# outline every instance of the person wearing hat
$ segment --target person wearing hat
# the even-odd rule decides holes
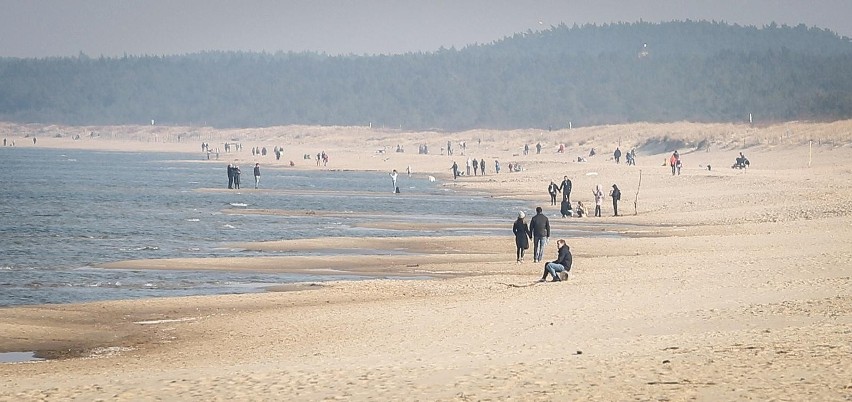
[[[516,252],[517,262],[519,264],[523,262],[525,250],[529,248],[529,240],[531,237],[531,232],[524,220],[526,214],[522,211],[518,213],[518,217],[513,226],[513,233],[515,234],[515,238],[517,250]]]
[[[552,277],[553,282],[562,281],[558,273],[565,272],[569,272],[572,265],[572,255],[569,247],[563,238],[556,241],[558,249],[558,256],[556,260],[545,264],[543,275],[539,282],[545,282],[548,272]]]

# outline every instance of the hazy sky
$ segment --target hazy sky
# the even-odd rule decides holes
[[[460,48],[471,43],[488,43],[517,32],[545,29],[561,22],[572,24],[646,21],[653,22],[690,19],[723,21],[759,27],[774,21],[779,24],[816,26],[830,29],[843,36],[852,37],[852,0],[563,0],[559,1],[463,0],[278,0],[0,0],[0,56],[25,57],[68,56],[82,52],[90,56],[165,55],[189,53],[207,50],[286,51],[314,51],[332,54],[370,54],[436,50],[442,46]]]

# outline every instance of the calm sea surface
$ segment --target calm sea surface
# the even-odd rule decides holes
[[[371,237],[494,234],[457,226],[465,221],[506,226],[506,230],[497,232],[511,237],[510,226],[517,210],[529,208],[519,201],[494,199],[483,195],[455,192],[428,181],[425,176],[399,177],[400,195],[393,194],[388,174],[320,170],[302,171],[262,167],[261,191],[253,190],[252,164],[242,165],[242,190],[210,191],[227,187],[226,154],[216,163],[204,161],[200,155],[106,152],[0,147],[0,160],[6,172],[0,191],[0,306],[73,302],[144,297],[254,292],[269,284],[361,278],[356,277],[190,271],[116,270],[93,268],[95,264],[129,259],[270,255],[265,253],[226,248],[232,242],[339,236]],[[387,220],[390,213],[395,221],[446,222],[445,231],[371,229],[357,226],[366,222]],[[248,215],[229,213],[247,209],[306,210],[355,213],[342,217],[295,213],[291,216]]]

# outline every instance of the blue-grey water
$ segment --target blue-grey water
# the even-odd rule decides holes
[[[226,160],[205,162],[200,155],[69,150],[2,147],[0,157],[5,173],[0,191],[0,306],[77,302],[144,297],[253,292],[268,284],[359,278],[351,277],[197,271],[119,270],[93,268],[100,263],[132,259],[263,255],[259,253],[226,247],[234,242],[339,236],[366,236],[373,237],[483,234],[483,230],[457,225],[466,221],[510,227],[516,210],[524,207],[523,202],[491,198],[486,195],[454,192],[427,180],[427,176],[400,177],[401,194],[393,194],[388,174],[321,170],[307,171],[262,166],[260,190],[255,192],[251,164],[242,165],[242,190],[227,190]],[[447,223],[441,231],[373,229],[359,224],[390,219]],[[248,209],[319,211],[314,215],[295,213],[285,216],[232,213]],[[325,212],[348,212],[343,216],[324,216]]]

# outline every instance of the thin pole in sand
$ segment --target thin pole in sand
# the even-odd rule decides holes
[[[638,197],[641,186],[642,172],[641,168],[639,171],[639,180],[636,193],[635,192],[634,207],[634,215],[638,215]]]
[[[809,142],[809,154],[808,165],[809,169],[811,167],[812,159],[812,146],[813,142],[811,139]]]

